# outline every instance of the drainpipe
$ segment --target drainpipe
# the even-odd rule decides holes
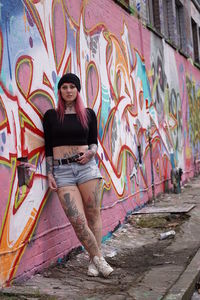
[[[155,193],[154,178],[153,162],[152,151],[152,141],[151,143],[152,138],[150,133],[150,129],[148,127],[147,132],[147,134],[149,143],[150,155],[151,173],[151,177],[152,193],[152,201],[154,205],[155,199]]]

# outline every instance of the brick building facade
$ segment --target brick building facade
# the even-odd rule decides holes
[[[62,75],[69,71],[75,72],[81,79],[81,95],[86,106],[94,109],[98,122],[98,149],[96,160],[103,178],[103,187],[101,197],[101,209],[103,224],[103,240],[109,238],[131,212],[143,206],[154,197],[173,188],[172,171],[182,170],[182,184],[199,171],[200,155],[200,112],[199,31],[199,1],[151,0],[135,0],[126,1],[118,0],[75,0],[71,1],[63,0],[4,1],[1,7],[0,30],[0,182],[1,197],[0,218],[0,285],[10,284],[14,280],[24,279],[61,259],[80,244],[58,200],[56,193],[50,193],[47,183],[43,133],[43,116],[47,109],[57,108],[57,84]]]

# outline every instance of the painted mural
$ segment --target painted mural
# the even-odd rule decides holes
[[[199,74],[187,61],[162,41],[143,28],[137,38],[130,26],[133,17],[124,16],[123,22],[114,26],[111,19],[109,27],[108,15],[103,16],[103,6],[95,8],[101,17],[101,21],[92,16],[90,21],[85,16],[93,13],[92,1],[38,0],[0,0],[0,181],[1,197],[0,220],[0,285],[8,285],[15,278],[33,273],[40,267],[48,265],[63,255],[77,245],[77,241],[67,219],[63,216],[59,219],[61,212],[56,196],[49,193],[46,177],[42,118],[46,110],[57,106],[57,83],[62,75],[68,71],[74,72],[81,77],[81,93],[86,106],[94,108],[98,119],[98,148],[97,161],[104,179],[101,202],[103,222],[104,238],[134,209],[142,206],[155,195],[165,191],[166,184],[170,187],[170,173],[173,168],[182,168],[184,180],[193,175],[199,160],[199,107],[200,103]],[[63,234],[53,236],[53,232],[68,230],[70,237],[62,249],[58,250],[63,238]],[[45,257],[46,250],[41,250],[46,242],[46,236],[51,236],[51,249]],[[120,14],[121,10],[112,1],[104,0],[106,6],[108,4]],[[149,44],[141,48],[142,39],[148,40]],[[29,265],[24,263],[29,259]]]

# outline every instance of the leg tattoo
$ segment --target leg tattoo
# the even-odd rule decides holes
[[[89,228],[87,224],[86,219],[82,213],[80,213],[77,207],[73,198],[71,198],[69,193],[64,194],[65,205],[65,209],[67,216],[69,219],[80,241],[89,253],[94,252],[95,256],[98,251],[98,246],[95,238],[93,234]]]

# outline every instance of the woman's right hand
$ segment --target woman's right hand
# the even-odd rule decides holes
[[[53,176],[54,175],[50,173],[49,175],[48,173],[48,181],[49,187],[52,191],[56,191],[57,189],[57,185],[55,180]]]

